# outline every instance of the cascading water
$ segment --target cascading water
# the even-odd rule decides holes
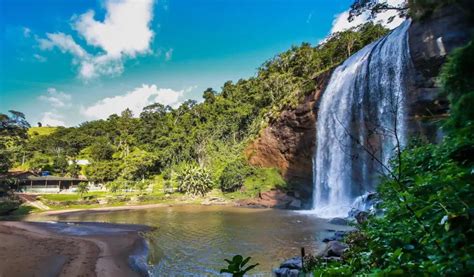
[[[387,166],[397,146],[404,146],[406,139],[406,114],[405,101],[407,85],[412,67],[408,44],[408,30],[410,23],[408,20],[385,37],[367,46],[349,58],[334,71],[320,102],[316,128],[317,135],[316,150],[313,161],[314,186],[313,209],[318,216],[325,217],[347,216],[353,201],[358,197],[369,191],[373,191],[380,173],[387,170]]]

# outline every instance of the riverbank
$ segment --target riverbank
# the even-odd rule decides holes
[[[218,205],[254,208],[271,208],[297,210],[308,208],[301,200],[282,191],[275,189],[260,193],[258,196],[251,197],[236,193],[224,194],[215,190],[202,197],[197,197],[179,193],[175,193],[164,197],[156,195],[137,195],[133,194],[125,195],[113,195],[102,192],[99,194],[89,194],[82,198],[75,194],[18,194],[24,203],[17,212],[10,214],[15,217],[22,216],[32,213],[46,214],[56,214],[85,211],[83,210],[98,211],[143,209],[179,205]]]
[[[130,255],[138,250],[136,249],[143,246],[143,240],[138,233],[151,230],[150,228],[142,225],[125,225],[94,223],[59,223],[19,222],[6,221],[0,223],[0,239],[2,243],[0,247],[0,276],[140,276],[139,272],[132,270],[129,260]]]

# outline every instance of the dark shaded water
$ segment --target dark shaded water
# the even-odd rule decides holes
[[[95,212],[48,216],[27,218],[30,220],[99,222],[141,224],[157,227],[155,231],[149,233],[148,238],[150,249],[149,262],[152,266],[151,270],[152,276],[188,276],[217,275],[220,268],[225,266],[224,258],[229,258],[236,254],[252,257],[252,261],[260,263],[256,270],[252,271],[254,276],[271,276],[272,269],[277,267],[285,259],[299,255],[301,247],[305,247],[308,253],[316,251],[321,247],[320,240],[328,234],[328,230],[341,229],[341,227],[328,224],[326,220],[290,211],[263,209],[250,209],[220,206],[175,206],[161,208],[107,212]]]

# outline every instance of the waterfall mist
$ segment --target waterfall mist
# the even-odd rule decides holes
[[[313,160],[313,180],[314,184],[313,201],[313,210],[320,217],[346,217],[354,200],[365,193],[374,190],[381,173],[385,173],[390,159],[398,146],[403,146],[406,142],[406,92],[412,66],[408,43],[408,30],[410,23],[407,19],[403,24],[386,36],[360,50],[335,69],[320,101],[316,129],[316,148]]]

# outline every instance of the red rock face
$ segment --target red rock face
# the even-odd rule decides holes
[[[326,84],[329,80],[331,71],[329,71],[317,77],[317,89],[311,94],[305,98],[303,102],[293,109],[284,110],[278,119],[270,122],[269,126],[262,131],[260,137],[247,147],[246,152],[249,162],[253,165],[263,167],[274,167],[279,169],[284,177],[300,195],[304,199],[310,199],[312,194],[312,160],[316,137],[316,130],[317,104]]]

